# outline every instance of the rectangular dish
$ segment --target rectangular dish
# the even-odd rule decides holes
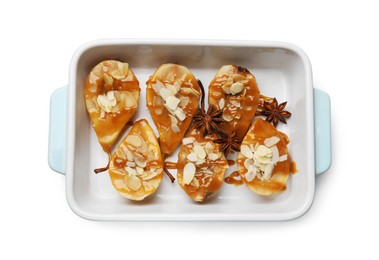
[[[69,84],[53,93],[51,101],[51,109],[49,149],[49,164],[53,170],[66,174],[66,191],[68,203],[74,212],[84,218],[94,220],[116,220],[120,221],[135,220],[216,220],[273,221],[294,219],[306,213],[312,204],[315,188],[315,173],[325,172],[331,163],[330,148],[330,100],[327,94],[313,88],[311,65],[305,53],[299,48],[291,44],[278,42],[195,41],[113,39],[91,42],[79,48],[73,56],[70,67]],[[197,78],[201,79],[206,88],[219,68],[225,64],[235,64],[248,68],[256,77],[261,93],[267,96],[275,96],[279,100],[288,101],[287,107],[293,114],[287,125],[281,125],[278,129],[288,134],[291,140],[289,147],[291,156],[297,165],[298,173],[289,178],[287,190],[281,194],[269,197],[261,197],[251,192],[244,186],[235,187],[224,183],[218,194],[210,200],[202,204],[193,202],[176,183],[171,183],[165,176],[155,195],[141,202],[133,202],[121,197],[112,186],[107,173],[95,175],[93,169],[103,166],[107,163],[107,155],[103,152],[91,125],[83,99],[84,83],[87,76],[93,66],[105,59],[115,59],[129,63],[140,83],[141,99],[135,119],[146,118],[157,133],[146,106],[145,97],[145,83],[150,75],[163,63],[174,62],[187,66]],[[177,161],[177,153],[174,153],[167,161]],[[228,171],[226,176],[237,168],[233,165]]]

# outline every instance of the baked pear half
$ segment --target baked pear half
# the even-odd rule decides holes
[[[224,154],[220,150],[220,145],[213,142],[214,136],[210,135],[202,137],[198,129],[192,129],[186,137],[182,140],[182,144],[178,156],[177,170],[178,183],[191,199],[197,202],[202,202],[219,190],[222,184],[226,170],[229,166]]]
[[[88,112],[94,129],[97,135],[99,142],[106,153],[110,154],[112,146],[124,127],[134,115],[137,109],[140,93],[139,82],[127,63],[123,63],[115,60],[107,60],[101,62],[92,69],[87,78],[85,83],[84,94],[86,108]]]
[[[196,113],[201,95],[200,87],[195,77],[185,66],[174,64],[163,64],[154,73],[147,82],[146,99],[148,108],[159,133],[159,139],[162,153],[166,156],[171,155],[180,143],[191,123],[192,119]]]
[[[250,126],[258,107],[260,92],[254,75],[244,68],[234,65],[224,65],[219,70],[209,86],[209,91],[208,100],[209,104],[214,106],[218,110],[222,109],[222,117],[225,121],[220,124],[220,127],[225,133],[230,134],[235,132],[235,137],[239,139],[243,139]]]
[[[158,141],[153,131],[148,122],[144,118],[134,123],[133,127],[114,153],[111,158],[109,169],[109,174],[113,185],[122,196],[132,200],[139,201],[154,193],[160,184],[162,179],[163,167],[163,162]]]
[[[286,186],[287,180],[290,173],[290,167],[291,161],[287,146],[289,142],[288,138],[284,133],[280,132],[272,125],[268,122],[260,118],[258,118],[252,125],[242,142],[237,159],[238,171],[241,178],[248,188],[252,191],[260,195],[270,195],[284,190]]]

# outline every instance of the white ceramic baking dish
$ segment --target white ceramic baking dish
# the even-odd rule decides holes
[[[311,65],[305,53],[299,48],[291,44],[278,42],[171,40],[145,40],[114,39],[91,42],[79,48],[73,56],[70,67],[69,86],[54,91],[51,98],[49,149],[49,164],[52,169],[66,175],[66,191],[68,203],[74,212],[87,219],[96,220],[116,220],[120,221],[133,220],[216,220],[273,221],[294,219],[306,213],[312,204],[315,190],[315,176],[327,170],[331,164],[330,125],[330,99],[326,93],[313,88]],[[287,125],[280,125],[279,129],[289,135],[291,142],[289,147],[291,155],[297,166],[299,172],[289,178],[287,190],[281,194],[269,197],[261,197],[251,192],[244,186],[235,187],[224,183],[218,194],[204,204],[192,202],[176,182],[172,184],[165,176],[156,194],[141,202],[133,202],[121,197],[113,187],[107,173],[95,175],[93,169],[106,165],[107,156],[100,147],[86,111],[83,97],[84,81],[93,66],[105,59],[115,59],[128,62],[139,80],[141,89],[141,99],[135,119],[146,118],[156,130],[146,107],[145,94],[145,82],[161,63],[173,62],[185,65],[207,86],[220,67],[225,64],[235,64],[248,68],[256,77],[261,93],[267,96],[275,96],[280,101],[288,101],[287,107],[293,114]],[[177,161],[177,154],[173,154],[167,161]],[[227,175],[236,169],[234,165],[228,171]]]

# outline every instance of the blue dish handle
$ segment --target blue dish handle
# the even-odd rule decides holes
[[[66,170],[66,160],[67,120],[67,105],[68,101],[67,92],[67,85],[54,91],[51,96],[50,103],[50,111],[49,134],[48,159],[49,165],[51,169],[61,174],[65,174]]]
[[[331,165],[332,158],[331,149],[332,151],[331,142],[331,111],[330,98],[327,93],[316,88],[314,88],[314,116],[315,150],[315,170],[316,176],[325,172],[329,169]]]

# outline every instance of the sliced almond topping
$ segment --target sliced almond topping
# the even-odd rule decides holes
[[[283,154],[285,155],[280,156],[278,160],[279,162],[286,161],[288,158],[287,154]]]
[[[174,133],[179,133],[180,131],[180,129],[178,125],[174,124],[173,125],[172,123],[171,128]]]
[[[175,87],[177,93],[180,91],[181,87],[180,83],[178,82],[174,82],[173,86]]]
[[[136,165],[142,168],[145,168],[147,164],[147,163],[144,157],[142,156],[135,156],[134,159],[134,163],[135,161]]]
[[[183,170],[183,183],[187,185],[191,183],[195,175],[196,171],[196,167],[192,162],[188,162],[185,166]]]
[[[200,187],[199,180],[198,182],[197,178],[193,178],[191,184],[193,186],[196,188],[199,188]]]
[[[160,115],[163,114],[163,109],[159,108],[157,108],[154,110],[156,115]]]
[[[212,153],[214,149],[213,145],[209,142],[206,142],[205,146],[204,147],[207,153],[208,154]]]
[[[206,153],[203,147],[197,144],[196,143],[193,149],[196,154],[197,155],[199,159],[205,159],[206,155]]]
[[[180,101],[179,105],[181,108],[185,108],[188,104],[190,100],[191,99],[187,96],[182,96],[180,97]]]
[[[127,93],[125,99],[125,107],[128,108],[133,108],[137,106],[137,102],[132,93]]]
[[[136,170],[138,175],[142,175],[144,173],[144,169],[140,167],[136,167]]]
[[[255,156],[255,161],[257,161],[262,164],[267,164],[271,162],[271,158],[264,156]]]
[[[113,84],[113,78],[108,75],[109,74],[104,73],[103,75],[104,81],[105,86],[112,86]]]
[[[230,93],[234,95],[239,93],[243,90],[244,86],[242,83],[238,82],[234,83],[233,83],[230,88]]]
[[[196,153],[194,152],[191,153],[187,155],[187,159],[192,162],[196,162],[198,158]]]
[[[187,145],[194,142],[195,140],[195,138],[193,137],[185,137],[187,138],[183,138],[182,141],[183,145]]]
[[[130,167],[134,168],[136,166],[135,162],[132,162],[128,161],[127,164],[128,167]]]
[[[172,92],[165,88],[162,88],[161,90],[160,88],[159,95],[166,101],[168,97],[173,95]]]
[[[135,147],[139,147],[141,146],[143,141],[139,136],[135,135],[128,135],[126,139],[127,142]]]
[[[271,163],[267,165],[265,169],[264,173],[262,177],[262,180],[269,181],[267,180],[271,179],[272,172],[274,168],[274,164]]]
[[[230,122],[234,119],[233,118],[231,115],[224,113],[223,112],[222,117],[225,121]]]
[[[217,173],[218,173],[222,170],[221,167],[217,166],[214,166],[213,169],[214,172]]]
[[[218,103],[219,109],[223,109],[225,106],[225,99],[223,98],[221,98]]]
[[[126,166],[125,169],[125,171],[129,173],[131,175],[137,175],[137,171],[135,169],[128,166]]]
[[[227,94],[230,94],[231,92],[229,87],[225,84],[222,86],[223,91]]]
[[[180,99],[179,99],[174,96],[168,96],[166,100],[166,104],[170,109],[175,110],[176,110],[176,109],[180,102]]]
[[[250,165],[247,172],[245,174],[245,178],[247,182],[251,182],[256,177],[257,171],[256,167],[254,165]]]
[[[178,121],[176,117],[172,115],[169,115],[170,119],[172,124],[178,124]]]
[[[253,160],[251,159],[246,159],[244,162],[244,166],[246,169],[250,169],[248,168],[253,164]]]
[[[166,83],[165,86],[173,95],[176,95],[178,91],[177,91],[176,87],[170,84]]]
[[[208,156],[209,160],[214,161],[218,159],[219,157],[219,155],[215,153],[209,153]]]
[[[235,100],[230,100],[230,102],[233,106],[238,107],[242,106],[241,105],[240,102],[239,102]]]
[[[177,107],[174,112],[177,117],[180,121],[184,121],[186,117],[186,115],[184,111],[179,107]]]
[[[259,145],[256,151],[257,155],[260,156],[264,157],[265,156],[270,156],[272,155],[272,151],[270,149],[263,145]]]
[[[129,176],[125,176],[124,180],[125,180],[126,185],[131,189],[135,191],[140,189],[142,185],[142,183],[140,179],[136,176],[135,175],[131,175]]]
[[[252,159],[253,158],[253,154],[249,147],[250,146],[245,145],[241,145],[240,150],[243,156],[244,156],[249,159]]]
[[[271,147],[270,148],[271,152],[272,150],[272,163],[275,164],[279,161],[280,157],[279,159],[279,153],[278,149],[276,145],[275,145]]]
[[[273,137],[267,138],[264,140],[264,145],[267,147],[271,147],[277,144],[280,140],[280,138],[276,136],[271,136]]]
[[[163,83],[161,81],[157,80],[153,85],[152,83],[152,87],[156,93],[156,94],[160,95],[160,90],[164,88],[165,88]]]

